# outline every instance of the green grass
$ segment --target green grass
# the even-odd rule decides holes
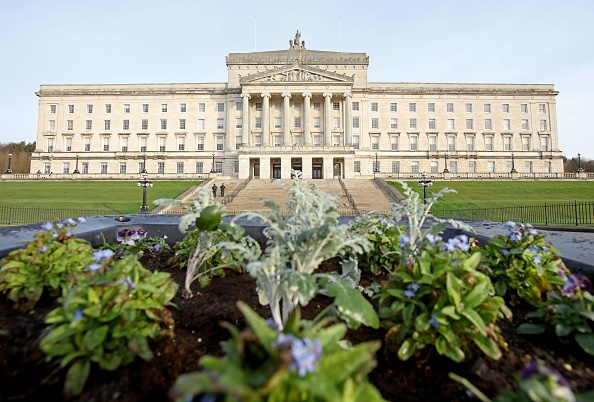
[[[10,205],[17,206],[74,209],[95,209],[117,213],[137,213],[142,203],[142,189],[138,187],[136,181],[24,181],[20,182],[0,182],[0,206],[6,206]],[[161,198],[174,198],[189,188],[200,183],[193,181],[153,181],[153,187],[147,188],[147,204],[150,210],[154,208],[153,200]]]
[[[496,208],[497,207],[514,206],[541,205],[545,203],[563,203],[577,201],[594,201],[594,182],[576,181],[440,181],[434,181],[432,186],[427,188],[427,196],[444,188],[454,189],[458,193],[450,193],[439,199],[435,206],[440,209]],[[418,186],[418,181],[406,183],[422,196],[423,188]],[[389,182],[396,188],[400,191],[400,185],[396,182]]]

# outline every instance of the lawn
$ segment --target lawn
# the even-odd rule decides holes
[[[137,213],[142,205],[142,189],[138,187],[136,181],[23,181],[21,182],[0,182],[0,207],[12,205],[17,206],[111,211],[115,214],[120,213]],[[147,188],[147,204],[150,210],[154,208],[153,200],[161,198],[174,198],[192,186],[200,183],[195,181],[153,181],[153,187]]]
[[[427,196],[444,188],[454,189],[458,192],[447,194],[437,202],[436,207],[440,209],[496,208],[501,206],[540,205],[546,203],[563,203],[577,201],[594,201],[594,182],[578,181],[434,181],[432,186],[427,188]],[[422,195],[424,189],[418,186],[418,181],[406,183]],[[398,182],[390,182],[395,188],[400,189]]]

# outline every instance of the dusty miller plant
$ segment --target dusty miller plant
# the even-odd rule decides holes
[[[339,224],[338,220],[339,216],[336,203],[337,196],[329,195],[319,190],[302,178],[300,172],[293,172],[295,179],[292,187],[280,182],[290,196],[285,208],[293,214],[289,217],[283,216],[281,207],[272,201],[265,201],[264,205],[273,211],[267,214],[249,212],[237,216],[232,222],[233,225],[239,218],[258,219],[265,227],[264,234],[267,238],[266,248],[263,254],[258,248],[249,248],[242,244],[226,243],[224,247],[239,250],[247,261],[247,270],[256,280],[260,302],[264,305],[269,305],[274,323],[282,329],[291,313],[299,306],[305,306],[317,293],[322,292],[335,299],[335,307],[340,315],[351,325],[355,326],[361,323],[375,327],[379,325],[378,318],[371,305],[355,287],[358,282],[360,273],[357,267],[356,261],[351,260],[344,262],[342,274],[335,273],[325,274],[313,272],[323,261],[338,255],[344,255],[348,251],[357,255],[370,250],[370,244],[364,236],[351,232],[347,224]]]

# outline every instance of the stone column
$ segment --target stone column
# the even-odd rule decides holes
[[[303,93],[302,95],[304,99],[303,130],[303,145],[307,147],[310,143],[310,102],[312,94],[310,93]]]
[[[262,146],[269,146],[270,141],[270,110],[269,101],[270,97],[271,97],[269,93],[263,93],[261,94],[263,101],[262,108],[263,112],[262,133]],[[262,165],[261,168],[262,170]]]
[[[352,98],[352,94],[348,92],[344,94],[345,102],[344,120],[343,124],[344,134],[344,146],[352,146],[352,137],[351,132],[352,124],[351,120]]]
[[[228,99],[227,103],[226,112],[226,131],[226,135],[224,141],[224,150],[228,151],[230,150],[234,150],[235,148],[234,144],[235,140],[235,123],[232,119],[232,110],[234,106],[235,101]]]
[[[282,93],[284,103],[283,104],[283,146],[290,146],[290,121],[289,123],[290,115],[290,103],[291,93]]]
[[[332,93],[324,93],[323,95],[325,99],[324,108],[324,141],[323,146],[331,146],[331,112],[330,114],[331,106],[331,101]]]
[[[304,154],[302,157],[302,170],[303,178],[307,179],[311,179],[312,177],[312,156],[311,156]]]
[[[271,174],[271,162],[270,157],[262,157],[261,155],[260,160],[260,179],[271,179],[272,175]]]
[[[250,94],[242,94],[243,101],[242,108],[242,146],[246,146],[249,145],[249,127],[250,123],[249,108],[249,104]]]

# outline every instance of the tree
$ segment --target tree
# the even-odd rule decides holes
[[[0,143],[0,173],[4,173],[8,168],[8,154],[12,154],[10,161],[10,166],[13,173],[20,173],[25,174],[30,172],[31,156],[36,146],[36,142],[28,143],[22,141],[18,143],[12,142],[7,144],[3,143]]]

